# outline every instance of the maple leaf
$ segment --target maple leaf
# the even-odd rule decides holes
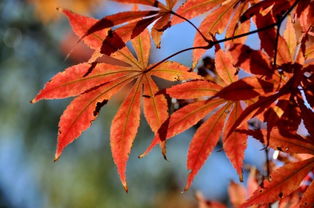
[[[298,162],[285,161],[285,165],[272,172],[270,181],[265,181],[242,206],[268,207],[264,205],[279,200],[279,208],[291,203],[301,207],[311,207],[314,202],[314,181],[309,185],[303,194],[299,193],[300,184],[308,173],[314,169],[314,150],[313,137],[314,75],[312,35],[313,37],[313,16],[314,0],[270,0],[266,1],[256,0],[188,0],[174,12],[177,0],[166,0],[162,3],[155,0],[114,0],[119,3],[140,5],[147,9],[139,11],[136,5],[133,10],[105,16],[99,20],[79,15],[63,8],[63,13],[67,16],[74,32],[85,44],[95,51],[88,62],[72,66],[54,76],[31,102],[36,102],[43,99],[54,99],[75,97],[65,110],[60,119],[59,126],[58,141],[55,159],[59,158],[65,148],[85,131],[97,117],[102,107],[116,94],[125,88],[128,92],[112,121],[110,133],[110,142],[113,159],[123,186],[128,191],[126,176],[127,161],[140,124],[141,102],[143,107],[144,115],[155,136],[151,144],[141,156],[145,155],[155,146],[159,144],[163,153],[166,157],[166,141],[200,122],[188,148],[187,163],[188,174],[185,190],[190,187],[194,178],[202,167],[221,138],[224,150],[242,181],[242,169],[245,149],[247,144],[247,135],[252,135],[269,147],[287,153]],[[159,49],[163,32],[172,25],[179,23],[184,20],[191,24],[197,31],[194,40],[193,47],[181,50],[154,64],[149,63],[151,39]],[[204,52],[215,45],[215,65],[210,71],[213,77],[205,76],[206,80],[189,70],[186,66],[166,60],[185,51],[192,50],[192,68],[194,68]],[[231,201],[236,208],[245,199],[243,187],[232,183],[229,190]],[[196,79],[166,89],[160,90],[154,80],[153,76],[172,81]],[[169,116],[166,95],[178,99],[184,99],[185,105]],[[244,44],[247,36],[256,32],[260,40],[260,50],[255,50]],[[256,117],[267,124],[265,130],[257,130],[247,129],[247,120]],[[301,121],[310,135],[304,138],[297,134]],[[200,26],[196,27],[189,19],[205,13]],[[238,80],[237,74],[241,69],[251,75]],[[249,185],[248,195],[258,186],[256,182]],[[217,40],[215,35],[225,33],[225,39]],[[257,30],[250,31],[250,22],[255,23]],[[131,40],[133,50],[129,50],[125,44]],[[199,206],[208,206],[207,201],[202,199]],[[206,75],[206,69],[199,70],[199,74]],[[212,206],[225,207],[219,203],[211,203]],[[145,29],[152,24],[151,34]],[[110,63],[103,61],[110,54]],[[220,47],[220,43],[224,43],[224,51]],[[307,154],[307,158],[301,157],[300,154]],[[284,32],[282,26],[285,22]]]
[[[296,14],[299,20],[300,24],[302,28],[302,32],[307,32],[310,34],[308,35],[314,36],[313,27],[313,17],[314,15],[312,11],[313,11],[314,5],[313,1],[309,0],[304,0],[299,3],[298,6],[296,10]],[[312,28],[310,32],[309,29],[311,28],[312,26]]]
[[[142,96],[144,100],[144,114],[147,121],[152,130],[156,133],[160,126],[168,118],[168,111],[167,102],[163,94],[155,95],[159,90],[155,82],[151,77],[154,76],[173,81],[192,79],[202,79],[195,72],[188,72],[190,69],[176,62],[167,61],[157,65],[149,65],[149,58],[151,42],[149,33],[146,29],[141,35],[132,40],[132,44],[136,54],[135,56],[126,48],[116,52],[113,56],[121,61],[125,62],[127,66],[118,66],[101,63],[93,64],[85,63],[73,66],[60,73],[53,77],[32,101],[33,103],[43,99],[50,99],[63,98],[73,96],[77,96],[68,106],[60,118],[59,127],[58,141],[55,159],[57,160],[65,147],[79,137],[83,131],[87,129],[96,118],[102,106],[106,104],[110,98],[125,86],[132,85],[128,95],[124,100],[114,118],[111,125],[110,138],[111,149],[114,161],[117,167],[120,178],[125,190],[127,190],[126,176],[125,174],[128,157],[140,123],[140,104]]]
[[[268,1],[261,1],[253,5],[248,9],[244,12],[240,18],[240,21],[243,22],[248,20],[256,15],[262,14],[264,16],[270,13],[278,14],[279,13],[283,10],[285,10],[290,7],[290,2],[289,2],[286,0],[270,0]]]
[[[265,204],[273,202],[279,200],[288,196],[296,190],[298,189],[302,181],[309,172],[313,170],[314,166],[314,145],[313,140],[309,140],[305,139],[300,136],[296,135],[292,135],[289,137],[281,135],[278,129],[274,129],[268,142],[269,146],[275,149],[289,153],[305,153],[311,155],[308,159],[302,160],[298,162],[289,163],[275,170],[270,176],[271,180],[264,180],[263,187],[259,187],[253,194],[241,207],[248,207],[254,204]],[[313,182],[307,189],[298,205],[300,207],[312,207],[314,195],[313,194]],[[262,138],[258,138],[263,141],[262,142],[266,143],[265,136],[264,132]]]
[[[75,32],[77,33],[81,40],[87,40],[91,38],[95,39],[102,44],[91,45],[95,49],[99,50],[102,54],[109,55],[126,46],[125,43],[141,34],[151,23],[155,22],[152,28],[152,37],[156,46],[160,48],[161,37],[164,31],[171,26],[170,20],[173,8],[177,0],[172,0],[166,1],[166,5],[158,1],[149,1],[127,0],[114,0],[120,3],[141,4],[153,7],[155,9],[142,11],[130,11],[122,12],[107,16],[97,20],[75,14],[67,10],[62,10],[67,16]],[[121,25],[113,30],[112,27]]]
[[[273,75],[274,71],[271,66],[271,64],[269,60],[269,58],[266,54],[259,50],[254,50],[249,47],[249,46],[241,44],[234,44],[229,50],[233,58],[231,59],[233,65],[239,67],[243,70],[251,74],[258,75],[263,75],[267,77],[271,77]]]
[[[311,90],[313,67],[311,64],[304,64],[308,59],[303,51],[311,50],[305,45],[305,40],[302,36],[298,47],[289,44],[295,51],[289,50],[287,42],[283,38],[282,41],[286,43],[284,44],[279,43],[278,45],[286,45],[283,47],[278,47],[277,52],[280,54],[286,54],[281,56],[277,62],[281,64],[280,68],[283,72],[274,71],[269,62],[270,58],[269,52],[266,53],[255,51],[244,45],[236,44],[230,49],[230,53],[235,57],[233,63],[246,71],[256,75],[263,75],[267,77],[267,79],[272,79],[267,82],[274,83],[273,90],[269,90],[269,93],[261,96],[247,107],[234,123],[227,135],[228,136],[241,124],[249,119],[264,113],[264,121],[268,123],[268,139],[272,128],[276,126],[280,129],[281,133],[288,132],[296,133],[298,127],[301,121],[299,114],[303,101],[298,104],[296,100],[300,100],[302,96],[298,87],[308,85]],[[308,90],[305,96],[311,100],[311,92]],[[265,67],[259,68],[257,63],[260,63]],[[291,24],[287,29],[293,31]],[[263,89],[268,89],[267,85],[263,85]],[[293,60],[290,58],[283,58],[288,57],[297,57]],[[302,50],[298,50],[297,47],[305,48]]]
[[[287,43],[289,50],[290,55],[291,53],[291,57],[294,57],[297,45],[297,41],[296,32],[293,23],[293,21],[290,14],[287,18],[286,29],[283,36]]]
[[[285,63],[290,63],[292,62],[292,58],[289,52],[289,49],[287,43],[284,38],[280,35],[276,35],[276,30],[273,28],[266,31],[259,32],[259,37],[261,41],[261,48],[265,50],[270,57],[273,57],[276,52],[277,57],[277,61],[279,65],[281,65]],[[260,14],[256,16],[256,25],[259,27],[264,27],[270,24],[271,23],[275,23],[275,20],[271,13],[270,13],[265,16],[263,16]],[[276,40],[276,36],[278,36],[278,40]],[[278,41],[277,45],[276,41]],[[275,48],[278,47],[277,49]]]
[[[222,81],[220,85],[212,82],[198,81],[187,82],[163,91],[172,97],[179,99],[190,99],[194,98],[211,97],[207,100],[199,101],[187,105],[173,113],[161,126],[156,135],[152,143],[140,157],[144,156],[158,143],[163,143],[168,139],[186,130],[198,122],[216,108],[220,106],[221,108],[199,127],[193,137],[188,152],[187,167],[190,171],[185,189],[186,190],[189,188],[195,176],[203,165],[210,154],[216,145],[223,131],[228,133],[234,122],[240,117],[242,110],[240,100],[250,99],[258,96],[262,94],[266,94],[273,91],[273,85],[263,80],[252,77],[243,78],[236,81],[237,77],[236,73],[237,69],[231,64],[231,54],[218,48],[216,53],[215,62],[217,74]],[[228,157],[237,171],[242,181],[242,168],[244,156],[244,151],[246,148],[246,137],[234,131],[231,137],[225,133],[223,135],[224,149]]]

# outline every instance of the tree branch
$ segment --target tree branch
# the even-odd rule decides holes
[[[270,29],[276,26],[278,27],[277,29],[276,44],[274,60],[274,67],[276,64],[277,52],[277,48],[279,36],[279,30],[281,25],[283,21],[287,16],[295,7],[299,2],[301,0],[296,0],[292,6],[287,10],[277,22],[258,29],[245,33],[231,37],[226,38],[219,40],[213,41],[206,38],[193,23],[184,17],[172,11],[170,12],[174,15],[178,16],[178,17],[183,19],[192,25],[200,34],[208,44],[207,46],[200,46],[187,48],[179,51],[163,59],[154,65],[146,69],[144,72],[145,73],[150,71],[161,64],[165,61],[179,54],[190,50],[199,49],[209,49],[215,45],[224,42],[244,37],[256,33]]]
[[[171,11],[171,15],[172,14],[184,20],[190,24],[190,25],[196,29],[196,30],[202,37],[206,42],[207,42],[211,41],[207,39],[203,33],[199,30],[197,26],[193,24],[190,20],[180,15],[173,11]]]
[[[179,51],[165,58],[158,62],[154,65],[150,67],[143,71],[143,73],[149,72],[150,71],[158,66],[167,60],[179,54],[190,50],[199,49],[208,49],[212,47],[212,44],[210,43],[206,46],[200,46],[187,48]]]

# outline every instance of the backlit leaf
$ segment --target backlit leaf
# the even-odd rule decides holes
[[[226,125],[224,130],[223,139],[223,148],[227,156],[236,170],[240,178],[240,180],[243,180],[242,170],[244,157],[244,152],[247,146],[247,136],[243,134],[237,133],[239,132],[233,132],[228,138],[227,135],[228,131],[243,111],[241,107],[241,106],[240,102],[239,102],[234,103],[234,104],[228,119],[226,122]],[[243,124],[240,128],[247,128],[247,124]]]
[[[200,101],[187,105],[173,113],[162,125],[158,132],[154,138],[150,145],[140,157],[143,157],[151,151],[153,147],[160,143],[160,141],[168,139],[188,129],[194,125],[199,121],[206,115],[211,111],[220,105],[225,101],[219,99],[211,102],[204,101]]]
[[[297,43],[296,34],[293,22],[291,21],[293,21],[291,17],[292,16],[288,16],[286,22],[287,20],[286,27],[284,34],[284,37],[287,43],[291,57],[294,57],[294,51],[295,53]]]
[[[78,95],[88,90],[93,87],[112,81],[122,76],[132,73],[137,71],[128,67],[123,67],[106,64],[98,64],[94,67],[90,64],[86,63],[82,63],[84,64],[75,65],[67,69],[63,72],[59,73],[53,77],[32,101],[32,103],[36,102],[42,99],[49,99],[64,98]],[[87,75],[89,76],[83,76],[88,73],[91,68],[92,72]]]
[[[225,0],[206,0],[202,1],[196,0],[188,0],[175,12],[182,16],[188,19],[190,19],[209,11],[224,1]],[[174,17],[173,18],[172,23],[175,24],[179,23],[183,21],[182,19],[176,16]]]
[[[120,3],[138,4],[146,5],[156,7],[163,9],[166,9],[166,6],[162,3],[156,0],[113,0]]]
[[[304,194],[300,203],[300,208],[307,208],[313,206],[314,202],[314,182],[312,182],[310,186],[309,186]]]
[[[267,8],[268,8],[274,5],[276,0],[270,0],[266,1],[261,1],[256,4],[252,6],[247,10],[242,15],[240,18],[240,21],[243,22],[248,20],[252,17],[256,15],[261,13],[261,12]],[[282,0],[278,0],[280,1]]]
[[[112,57],[124,64],[115,65],[99,63],[96,62],[102,58],[100,52],[96,51],[91,59],[90,63],[85,63],[70,67],[63,72],[58,73],[32,101],[35,102],[42,99],[63,98],[71,96],[77,96],[66,109],[60,119],[58,141],[55,159],[59,158],[64,148],[82,134],[90,125],[92,121],[95,120],[102,106],[106,104],[114,94],[126,85],[130,84],[131,91],[120,107],[112,123],[110,138],[112,154],[123,186],[127,191],[126,172],[126,168],[127,162],[132,145],[136,135],[140,120],[140,100],[144,98],[144,113],[149,125],[154,132],[157,132],[160,126],[168,117],[168,106],[164,95],[158,94],[159,90],[152,78],[152,75],[174,81],[178,79],[187,79],[202,78],[195,73],[190,72],[187,67],[175,62],[165,62],[156,67],[158,65],[149,65],[149,58],[151,42],[149,32],[145,30],[131,41],[135,55],[126,47],[113,53]],[[85,37],[89,39],[89,35]]]
[[[179,85],[176,85],[172,87],[165,90],[166,94],[167,94],[174,98],[181,99],[190,99],[204,97],[212,96],[216,94],[222,87],[212,82],[204,81],[189,81],[191,82],[186,82]]]
[[[98,22],[98,20],[93,18],[88,17],[77,14],[69,10],[62,10],[65,15],[67,16],[72,28],[73,32],[80,38],[84,36],[86,32],[90,28]],[[109,29],[105,29],[96,32],[87,36],[83,38],[83,42],[87,45],[93,49],[99,49],[102,44],[103,39],[107,36],[108,30]]]
[[[216,35],[216,33],[221,34],[225,29],[229,19],[233,12],[232,8],[235,4],[235,1],[231,1],[234,3],[230,3],[222,6],[217,9],[209,14],[201,23],[199,27],[200,32],[205,35],[208,39],[212,39],[211,35]],[[204,54],[206,50],[201,49],[193,50],[192,66],[195,66],[200,57]],[[205,46],[208,44],[207,43],[199,33],[196,33],[193,46],[195,47],[200,46]]]
[[[128,11],[119,13],[104,17],[96,22],[95,24],[90,27],[84,35],[83,37],[104,29],[106,28],[110,28],[117,25],[131,21],[133,21],[141,18],[144,17],[154,16],[154,15],[158,14],[158,11],[150,10],[146,11]]]
[[[157,48],[160,48],[161,37],[163,33],[167,28],[171,26],[170,19],[171,14],[166,14],[157,21],[154,25],[151,32],[152,36],[152,37]]]
[[[137,56],[138,62],[139,65],[143,67],[143,69],[148,66],[149,59],[150,55],[151,42],[148,30],[145,30],[142,35],[137,37],[137,38],[132,40],[131,42]]]
[[[250,28],[250,21],[246,21],[242,23],[239,23],[239,20],[241,15],[247,8],[249,4],[249,2],[247,1],[238,5],[237,6],[232,17],[226,31],[226,37],[233,37],[240,34],[245,34],[243,33],[249,32]],[[228,47],[230,47],[230,45],[238,43],[244,44],[244,43],[247,38],[247,36],[245,36],[241,38],[234,39],[230,41],[225,42],[225,46]]]
[[[128,189],[126,181],[126,166],[134,139],[135,139],[140,122],[140,102],[142,86],[141,85],[141,80],[138,80],[134,86],[129,94],[121,105],[112,122],[110,133],[110,142],[113,159],[117,167],[123,187],[127,191]]]
[[[167,101],[164,95],[156,95],[157,91],[158,93],[158,88],[152,78],[148,76],[145,76],[143,81],[144,85],[144,95],[147,97],[144,97],[144,114],[147,121],[154,133],[157,133],[157,131],[161,125],[168,117],[168,110]]]
[[[253,98],[257,96],[269,93],[273,91],[273,84],[257,78],[255,77],[248,77],[241,79],[232,83],[218,92],[216,95],[224,99],[229,100],[235,100],[233,101],[240,100],[245,100]]]
[[[184,190],[188,190],[194,178],[198,172],[204,164],[208,157],[211,153],[216,145],[220,137],[222,128],[223,128],[226,115],[225,111],[228,105],[223,107],[219,110],[200,126],[194,135],[190,144],[188,152],[187,161],[187,169],[190,171],[188,177],[186,185]]]
[[[268,144],[271,148],[289,153],[301,153],[314,154],[314,143],[303,138],[297,135],[283,136],[279,131],[277,128],[274,128],[271,133],[270,138],[268,142]],[[262,133],[264,137],[262,142],[266,143],[265,139],[266,137],[266,131],[264,130],[263,129]],[[253,133],[251,135],[254,137]],[[259,139],[260,141],[260,138],[256,138]]]
[[[104,39],[101,46],[101,53],[105,54],[106,55],[110,55],[113,53],[126,46],[126,42],[136,37],[145,30],[148,26],[149,25],[157,19],[158,19],[158,16],[154,16],[152,17],[140,20],[136,22],[130,23],[119,28],[115,30],[110,30],[107,35]]]
[[[240,67],[246,71],[247,72],[258,75],[264,75],[268,77],[272,75],[273,71],[271,68],[271,65],[268,59],[268,58],[263,52],[254,50],[252,49],[248,46],[240,44],[235,44],[230,50],[230,52],[233,58],[233,64]]]
[[[284,38],[283,39],[281,35],[279,35],[278,43],[276,46],[276,30],[273,28],[266,30],[258,33],[261,40],[261,48],[263,48],[267,53],[270,57],[273,57],[277,46],[277,63],[280,65],[293,62],[291,61],[291,56],[289,52],[289,49],[287,43]],[[270,13],[269,14],[265,16],[259,15],[256,16],[256,23],[257,27],[264,27],[271,24],[276,22]]]
[[[237,70],[232,64],[232,57],[230,53],[229,52],[225,52],[221,50],[219,50],[216,52],[215,61],[216,71],[220,78],[227,84],[229,84],[235,81],[237,77],[236,75],[237,71]]]
[[[115,83],[111,83],[101,86],[94,90],[87,92],[73,100],[68,106],[60,118],[57,149],[55,155],[55,160],[59,159],[60,156],[64,148],[69,144],[73,142],[76,138],[80,136],[83,131],[90,127],[92,121],[96,119],[101,106],[105,104],[110,98],[114,94],[119,90],[126,84],[132,80],[129,76],[128,78],[121,79]]]
[[[156,67],[151,71],[151,75],[153,75],[161,78],[167,80],[172,81],[176,81],[192,79],[202,79],[202,77],[193,72],[189,72],[190,69],[187,67],[183,65],[176,62],[170,61],[166,61]]]
[[[299,185],[303,179],[314,167],[314,157],[300,162],[291,163],[284,166],[275,170],[271,175],[271,181],[264,180],[264,187],[261,187],[256,190],[252,197],[251,197],[240,207],[247,207],[254,204],[264,204],[268,203],[273,202],[279,199],[287,196],[299,187]]]

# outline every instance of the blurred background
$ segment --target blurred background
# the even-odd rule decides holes
[[[228,203],[227,187],[231,180],[238,182],[238,178],[233,168],[219,147],[211,156],[196,178],[191,190],[186,193],[181,193],[185,183],[187,172],[185,165],[188,145],[194,130],[187,131],[169,142],[168,149],[168,162],[163,159],[158,148],[145,158],[139,160],[136,156],[144,151],[153,137],[149,128],[143,118],[128,165],[129,194],[125,193],[121,185],[113,163],[109,146],[109,132],[111,120],[119,105],[120,101],[118,97],[105,106],[91,128],[65,150],[60,160],[54,164],[53,159],[56,143],[58,120],[70,99],[62,100],[43,101],[33,104],[28,103],[53,75],[71,65],[86,61],[91,53],[89,49],[79,45],[69,59],[65,60],[65,56],[74,46],[75,38],[65,17],[57,12],[56,7],[68,8],[78,13],[100,18],[105,15],[114,13],[125,8],[109,1],[99,0],[0,0],[0,116],[1,120],[0,131],[0,208],[14,207],[19,208],[55,208],[72,207],[81,208],[94,207],[107,208],[134,207],[138,208],[145,207],[197,207],[197,202],[194,196],[196,190],[200,190],[207,199]],[[183,23],[168,30],[163,37],[161,48],[152,50],[152,61],[157,61],[174,52],[191,46],[195,32],[190,26]],[[250,139],[245,163],[253,164],[262,170],[264,159],[264,153],[258,143]],[[173,59],[187,65],[191,63],[191,53],[187,52]]]

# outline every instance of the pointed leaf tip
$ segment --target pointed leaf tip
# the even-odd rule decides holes
[[[241,172],[241,174],[239,176],[239,180],[241,183],[244,182],[243,176],[243,172]]]
[[[182,192],[182,193],[187,192],[190,188],[190,184],[187,183],[185,186],[183,191]]]
[[[126,183],[127,182],[122,182],[122,185],[126,193],[128,193],[128,187]]]
[[[160,144],[160,145],[162,152],[163,158],[167,161],[168,161],[167,156],[166,141],[162,141]]]
[[[146,157],[149,152],[149,151],[146,150],[146,151],[142,153],[137,157],[141,159],[142,158]]]
[[[59,159],[61,155],[60,153],[56,153],[54,158],[53,162],[57,162]]]
[[[164,154],[163,155],[164,160],[168,161],[167,156],[168,155]]]

